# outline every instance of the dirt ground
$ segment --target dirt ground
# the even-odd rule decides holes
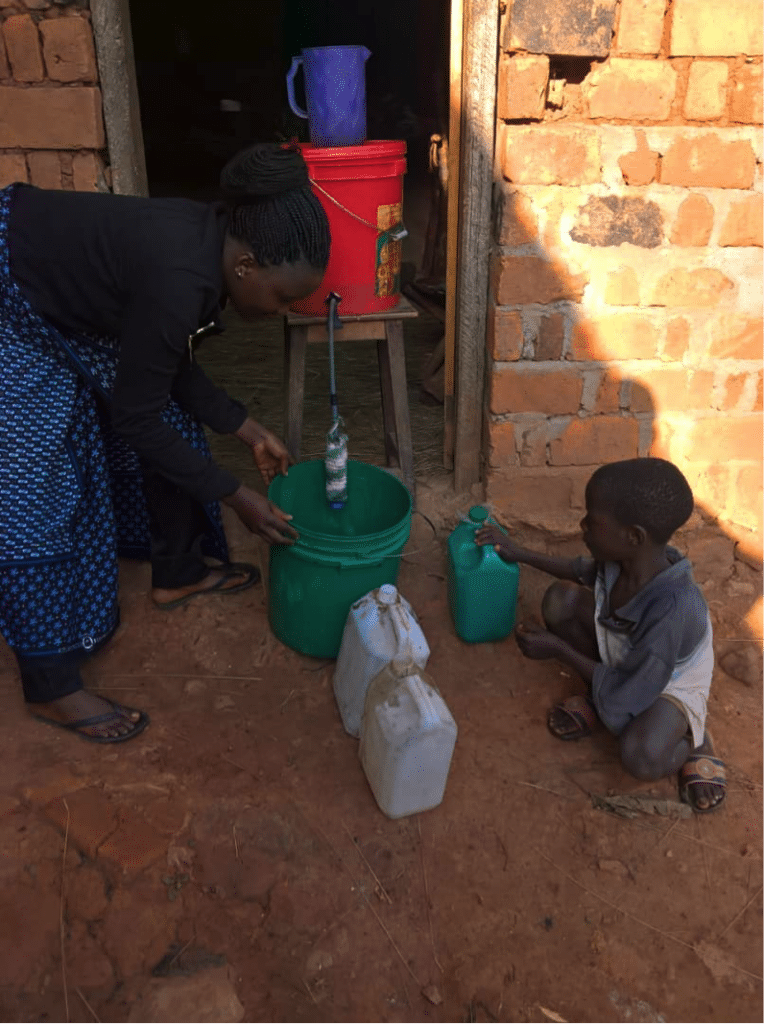
[[[554,740],[545,728],[545,707],[576,689],[576,682],[553,662],[524,662],[513,641],[469,648],[455,636],[445,600],[443,537],[456,512],[470,498],[453,499],[443,481],[420,487],[420,505],[441,529],[439,539],[418,515],[398,583],[420,616],[432,650],[429,670],[456,718],[459,734],[444,802],[430,813],[391,822],[377,808],[358,761],[357,742],[344,733],[332,693],[332,667],[284,649],[269,631],[263,586],[233,597],[200,600],[170,614],[150,606],[146,565],[124,564],[122,588],[123,627],[113,644],[86,669],[91,686],[150,712],[153,724],[140,739],[117,748],[94,746],[26,718],[9,651],[0,652],[3,711],[0,735],[5,764],[0,816],[0,1017],[9,1021],[223,1020],[218,989],[197,1001],[195,1016],[144,1015],[140,998],[204,974],[233,986],[247,1021],[752,1021],[761,1020],[761,693],[718,671],[710,702],[710,726],[731,777],[727,806],[704,818],[618,817],[592,804],[594,795],[641,793],[675,800],[674,781],[644,787],[621,773],[614,740],[604,733],[571,745]],[[740,599],[720,591],[711,605],[720,639],[739,631]],[[540,578],[523,571],[521,614],[529,612],[540,591]],[[257,557],[251,541],[233,529],[234,555]]]
[[[603,732],[579,743],[561,744],[545,730],[545,712],[550,703],[577,690],[577,681],[553,662],[526,662],[512,641],[470,648],[455,636],[446,602],[444,539],[476,496],[454,496],[437,462],[442,411],[417,404],[416,368],[439,336],[437,323],[406,326],[416,463],[430,467],[419,487],[419,507],[435,527],[416,515],[398,585],[417,611],[432,650],[429,671],[458,722],[459,735],[443,805],[423,815],[391,822],[377,808],[358,760],[357,742],[345,734],[334,702],[331,666],[286,650],[268,630],[266,589],[193,602],[171,614],[155,610],[148,599],[148,566],[124,563],[121,596],[123,624],[114,642],[85,669],[89,686],[150,713],[153,724],[138,740],[116,748],[91,745],[26,717],[10,652],[0,647],[0,743],[6,767],[0,797],[0,1019],[10,1021],[243,1020],[252,1021],[758,1021],[762,1011],[761,684],[754,676],[747,685],[718,668],[710,703],[710,728],[730,771],[729,798],[721,813],[700,818],[617,816],[598,806],[597,796],[640,793],[676,800],[675,781],[644,787],[620,772],[615,741]],[[280,332],[274,326],[256,348],[243,329],[227,334],[213,374],[276,431],[281,424]],[[340,390],[355,456],[379,462],[382,454],[375,352],[341,348]],[[739,561],[718,583],[709,571],[704,587],[714,618],[718,652],[759,650],[741,623],[761,588],[759,575]],[[304,454],[320,452],[327,421],[325,352],[310,350]],[[228,525],[234,558],[263,559],[263,553],[235,522]],[[535,611],[544,580],[523,569],[520,615]],[[223,438],[214,449],[232,468],[247,472],[240,447]]]

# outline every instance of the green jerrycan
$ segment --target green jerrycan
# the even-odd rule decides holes
[[[448,589],[450,606],[457,634],[467,643],[478,643],[498,641],[506,638],[514,628],[519,577],[519,565],[502,560],[490,545],[478,546],[475,542],[475,533],[487,524],[497,525],[485,507],[475,506],[450,535],[448,542]]]

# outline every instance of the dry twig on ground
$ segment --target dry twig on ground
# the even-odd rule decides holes
[[[360,848],[360,846],[353,837],[346,825],[343,822],[343,827],[348,836],[371,874],[380,892],[388,904],[392,905],[392,900]]]
[[[428,921],[432,949],[434,962],[443,975],[444,970],[438,959],[435,949],[434,935],[432,922],[431,909],[431,903],[429,893],[422,835],[421,828],[421,821],[420,816],[417,816],[417,822],[420,846],[420,853],[422,869],[424,889]]]
[[[299,812],[313,830],[319,834],[350,878],[363,902],[373,915],[384,932],[395,952],[408,973],[421,991],[423,985],[414,973],[389,931],[372,904],[366,896],[361,886],[348,867],[345,861],[319,826],[311,823],[298,807]]]
[[[61,957],[62,975],[66,1018],[67,1024],[70,1020],[66,964],[65,943],[65,928],[64,924],[65,910],[65,888],[66,862],[70,821],[70,810],[67,802],[64,797],[63,802],[66,812],[65,830],[62,863],[62,871],[60,895],[60,909],[59,922]]]
[[[539,849],[534,847],[538,854],[566,878],[580,889],[628,918],[671,941],[693,951],[697,955],[696,947],[682,939],[651,924],[621,908],[616,904],[585,886],[564,870]],[[764,980],[761,976],[747,970],[735,964],[730,964],[731,968],[751,978],[760,982]]]
[[[76,992],[85,1006],[92,1016],[96,1024],[101,1024],[100,1018],[99,1018],[86,998],[79,988],[75,987]]]
[[[757,891],[744,905],[719,934],[716,941],[718,942],[746,911],[751,904],[760,896],[764,888],[764,887],[760,887]]]

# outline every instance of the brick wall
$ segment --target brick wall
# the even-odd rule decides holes
[[[87,0],[0,0],[0,187],[14,181],[28,181],[40,187],[75,190],[109,190],[110,176],[104,161],[106,145],[95,52]]]
[[[497,188],[488,341],[491,364],[488,394],[487,496],[509,520],[572,530],[580,518],[584,485],[596,465],[608,461],[654,453],[672,459],[687,474],[705,516],[718,519],[749,553],[760,550],[762,527],[762,134],[762,35],[760,0],[605,0],[599,5],[569,0],[562,4],[598,14],[596,42],[540,39],[522,21],[529,0],[514,0],[504,15],[499,73],[497,146],[502,182]],[[532,26],[545,22],[537,10]]]

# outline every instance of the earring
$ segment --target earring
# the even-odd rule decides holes
[[[242,268],[238,268],[236,272],[237,277],[240,279],[243,277],[243,270]]]

